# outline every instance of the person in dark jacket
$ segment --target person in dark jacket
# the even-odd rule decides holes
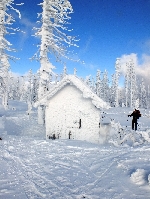
[[[136,132],[137,128],[137,121],[139,118],[140,117],[141,117],[140,111],[136,109],[135,109],[131,115],[128,115],[128,117],[132,117],[133,115],[132,124],[132,130],[136,129],[135,130]]]

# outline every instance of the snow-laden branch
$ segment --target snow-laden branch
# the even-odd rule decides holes
[[[0,76],[3,80],[4,84],[6,85],[4,94],[2,98],[2,102],[5,108],[7,108],[8,104],[8,81],[9,75],[8,75],[10,64],[9,65],[9,60],[15,60],[16,58],[7,54],[11,51],[15,52],[16,50],[10,47],[13,45],[6,39],[6,35],[10,35],[15,33],[16,32],[20,31],[20,29],[18,28],[13,28],[12,26],[15,21],[15,20],[11,14],[8,12],[11,10],[17,13],[19,18],[21,18],[21,15],[18,9],[14,8],[14,0],[0,0]],[[22,5],[21,3],[20,5]]]
[[[77,47],[76,43],[77,41],[76,37],[72,36],[69,35],[70,31],[67,26],[70,23],[68,22],[71,18],[69,15],[73,13],[73,9],[69,1],[70,0],[54,0],[56,1],[42,0],[44,1],[39,4],[42,8],[42,13],[38,13],[38,19],[37,24],[42,26],[33,28],[36,31],[34,36],[39,37],[41,41],[40,45],[37,45],[38,49],[38,50],[34,55],[32,58],[40,61],[41,66],[40,69],[40,73],[39,94],[39,98],[43,96],[48,89],[47,87],[49,80],[49,75],[53,73],[54,68],[49,59],[49,54],[53,54],[56,58],[57,61],[60,61],[62,57],[69,59],[70,59],[68,51],[69,46],[73,46]]]
[[[39,28],[34,28],[35,31],[36,29],[35,37],[37,37],[41,38],[41,48],[42,52],[44,47],[45,54],[46,53],[50,53],[54,54],[56,57],[56,59],[59,55],[59,58],[68,56],[67,52],[67,48],[71,46],[73,46],[77,47],[77,45],[75,42],[79,41],[74,36],[70,36],[66,33],[72,31],[67,29],[69,28],[66,25],[70,24],[67,21],[72,18],[69,15],[74,12],[73,11],[72,7],[69,1],[59,0],[55,1],[55,2],[44,0],[42,3],[38,4],[42,7],[43,11],[42,13],[38,13],[38,18],[41,20],[36,22],[41,24],[43,25]]]

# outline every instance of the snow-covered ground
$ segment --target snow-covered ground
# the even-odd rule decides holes
[[[27,114],[27,108],[26,104],[15,102],[11,102],[9,110],[5,111],[0,106],[0,136],[3,140],[0,143],[0,199],[60,199],[80,199],[84,198],[89,199],[108,199],[112,198],[119,199],[145,199],[150,198],[150,114],[149,110],[141,110],[142,116],[139,120],[138,132],[131,131],[131,118],[126,117],[132,110],[128,108],[113,108],[102,111],[102,122],[106,123],[111,121],[113,128],[107,136],[102,145],[82,141],[70,140],[45,140],[45,128],[37,124],[37,114],[35,109],[29,117]]]

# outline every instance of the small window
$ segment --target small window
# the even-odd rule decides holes
[[[99,129],[100,127],[100,121],[99,123]]]
[[[79,130],[81,127],[81,119],[79,119]]]

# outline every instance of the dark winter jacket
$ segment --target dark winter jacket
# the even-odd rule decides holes
[[[131,115],[128,115],[129,118],[129,116],[132,117],[133,115],[133,120],[135,121],[136,120],[140,118],[138,117],[141,117],[140,111],[135,109]]]

